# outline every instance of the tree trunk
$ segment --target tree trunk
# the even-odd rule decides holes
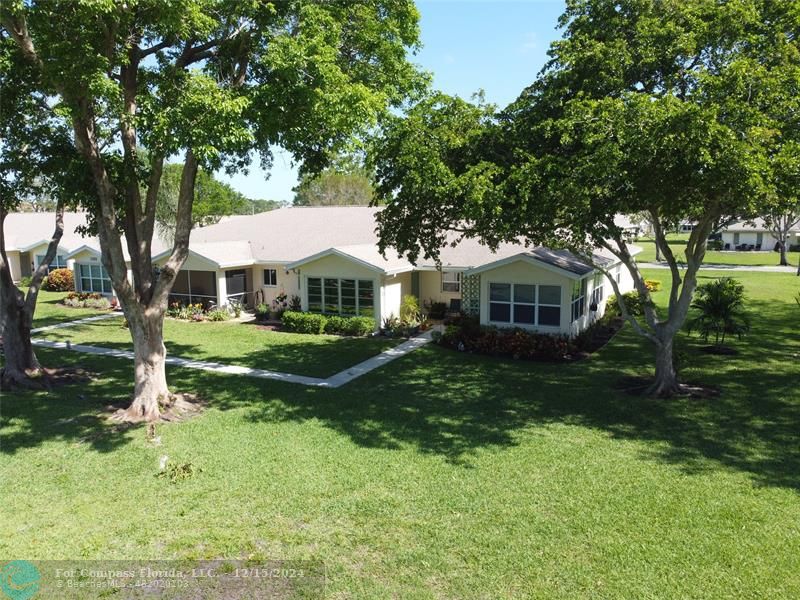
[[[656,359],[655,380],[648,390],[648,395],[658,397],[670,397],[680,393],[681,387],[678,381],[677,372],[674,365],[673,346],[673,336],[666,340],[662,340],[656,347]]]
[[[663,259],[661,255],[661,249],[659,245],[657,240],[655,241],[656,259],[655,257],[656,262],[661,262]]]
[[[0,378],[0,387],[7,389],[16,385],[27,385],[31,383],[28,377],[41,369],[40,365],[34,352],[31,340],[31,320],[25,308],[18,305],[14,297],[5,298],[3,307],[4,319],[4,328],[2,336],[4,357],[4,364]]]
[[[165,370],[166,349],[163,340],[163,312],[146,310],[137,318],[129,319],[131,335],[134,343],[134,390],[133,403],[124,411],[123,420],[134,422],[145,421],[159,421],[162,407],[170,403],[171,395],[167,386]]]
[[[780,266],[787,266],[789,265],[787,257],[786,243],[782,241],[778,241],[780,256],[780,263],[779,261]]]

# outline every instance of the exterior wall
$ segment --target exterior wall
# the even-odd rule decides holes
[[[726,243],[730,245],[729,250],[735,250],[735,246],[741,244],[747,244],[758,245],[758,232],[753,231],[741,232],[738,233],[739,239],[738,244],[734,241],[735,233],[726,231],[721,234],[724,249]],[[774,250],[777,240],[768,232],[762,232],[761,251],[770,251]]]
[[[484,325],[496,325],[500,327],[520,327],[543,333],[568,335],[574,333],[571,324],[571,293],[574,280],[560,274],[531,264],[524,261],[517,261],[480,273],[480,323]],[[519,325],[511,323],[494,323],[489,320],[489,283],[533,284],[550,285],[556,285],[561,287],[561,322],[559,327],[547,326]]]
[[[428,305],[432,302],[443,302],[450,306],[451,299],[461,299],[463,293],[459,292],[448,292],[442,291],[442,273],[439,271],[419,271],[420,287],[419,300],[421,305]],[[462,275],[462,291],[463,289],[463,273]]]
[[[309,277],[356,279],[368,279],[373,281],[375,295],[374,304],[376,330],[380,327],[382,315],[384,314],[383,301],[385,294],[382,275],[374,270],[355,262],[339,256],[330,255],[304,265],[298,269],[301,283],[300,293],[302,310],[308,310],[308,292],[307,281]],[[389,298],[402,297],[403,290],[401,278],[391,282],[391,278],[387,278],[393,287],[388,294]],[[395,309],[395,315],[399,311],[399,300]],[[408,289],[410,290],[411,280],[409,276],[408,281]]]
[[[260,264],[253,267],[254,289],[258,292],[260,292],[258,301],[262,301],[271,306],[276,296],[282,293],[286,294],[288,299],[295,295],[301,296],[300,275],[292,271],[287,272],[284,265],[280,264]],[[264,285],[264,269],[276,269],[277,284],[274,286],[268,286]]]
[[[381,319],[385,319],[393,316],[398,317],[400,314],[400,310],[403,296],[408,295],[412,293],[412,274],[409,272],[391,276],[384,276],[382,280],[381,293]]]
[[[20,252],[16,251],[8,251],[7,253],[8,263],[10,270],[11,277],[13,282],[17,282],[24,276],[22,273],[22,268],[20,260]]]

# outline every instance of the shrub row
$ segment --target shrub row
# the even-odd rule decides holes
[[[374,320],[369,317],[354,317],[330,316],[314,313],[291,311],[285,311],[282,316],[282,321],[286,330],[297,333],[318,334],[322,333],[357,336],[368,335],[374,331]]]
[[[456,350],[494,356],[528,360],[547,361],[573,360],[598,349],[614,335],[621,325],[621,321],[610,317],[599,320],[577,337],[572,339],[566,336],[536,333],[520,328],[502,328],[481,326],[475,317],[464,316],[454,320],[446,328],[444,333],[434,332],[433,339],[437,344]]]

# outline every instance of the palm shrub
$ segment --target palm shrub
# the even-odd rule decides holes
[[[746,298],[743,284],[732,278],[726,277],[698,286],[692,306],[698,313],[688,321],[689,332],[697,331],[706,342],[713,334],[716,347],[724,344],[727,335],[736,335],[739,339],[750,330],[750,319],[745,309]]]

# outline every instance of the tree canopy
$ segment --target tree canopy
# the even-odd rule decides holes
[[[372,202],[374,194],[371,178],[365,168],[352,161],[340,161],[318,173],[307,173],[301,176],[299,183],[294,189],[295,195],[293,202],[294,206],[324,206],[347,205],[366,206]]]
[[[444,239],[438,227],[480,238],[490,244],[513,240],[569,248],[589,260],[592,249],[600,246],[615,254],[630,270],[646,307],[644,323],[630,319],[633,326],[656,345],[658,357],[656,393],[673,394],[678,388],[671,359],[672,340],[687,314],[709,233],[722,218],[747,218],[767,212],[781,197],[781,184],[793,170],[792,161],[779,158],[795,155],[800,114],[800,4],[791,0],[738,0],[722,3],[703,0],[569,0],[559,23],[565,34],[549,48],[550,60],[533,84],[503,111],[438,94],[414,107],[406,117],[395,118],[375,145],[379,195],[388,205],[379,218],[382,242],[414,257],[420,252],[436,257]],[[622,229],[614,221],[618,214],[648,213],[659,248],[672,269],[668,315],[657,314]],[[683,219],[698,223],[684,247],[687,269],[683,272],[664,236]]]

